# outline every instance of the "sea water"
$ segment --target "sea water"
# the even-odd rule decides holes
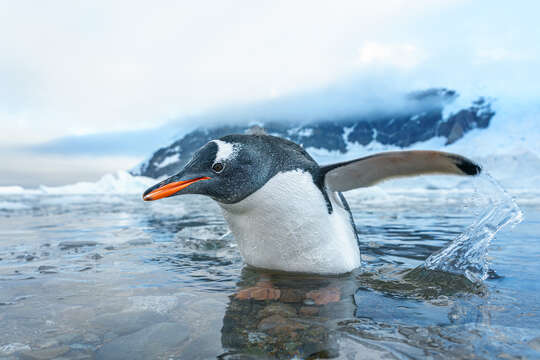
[[[523,212],[508,193],[488,174],[481,174],[475,183],[475,195],[481,194],[484,199],[481,212],[477,219],[453,240],[452,243],[431,255],[425,260],[424,267],[429,270],[436,270],[464,276],[472,282],[479,282],[486,279],[489,275],[489,268],[487,256],[489,246],[496,233],[508,225],[514,226],[523,220]]]
[[[110,190],[90,195],[35,192],[0,195],[0,358],[121,359],[187,359],[330,358],[353,359],[380,358],[540,358],[539,241],[540,205],[521,194],[521,210],[494,184],[484,178],[478,188],[388,191],[378,188],[347,193],[358,229],[363,267],[350,274],[331,277],[275,273],[245,267],[216,204],[206,198],[193,196],[177,197],[145,204],[138,194],[117,194]],[[522,210],[524,221],[513,229],[500,227],[519,218]]]

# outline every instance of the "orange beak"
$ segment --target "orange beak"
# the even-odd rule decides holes
[[[170,183],[155,189],[147,194],[143,194],[143,201],[151,201],[161,199],[175,194],[179,191],[198,181],[212,179],[209,177],[200,177],[192,179],[189,180],[172,182]]]

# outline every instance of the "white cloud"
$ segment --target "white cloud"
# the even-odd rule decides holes
[[[324,85],[357,70],[357,48],[368,38],[389,37],[401,23],[450,6],[445,2],[419,1],[412,5],[406,1],[361,2],[352,0],[339,2],[286,1],[262,2],[241,1],[204,3],[196,2],[161,1],[151,5],[146,2],[128,1],[75,2],[71,1],[35,2],[1,2],[0,13],[5,14],[0,24],[0,94],[0,99],[1,143],[34,142],[64,135],[144,128],[161,124],[172,118],[228,103],[250,101]]]
[[[152,128],[185,115],[201,113],[222,105],[254,101],[312,89],[356,77],[366,85],[356,92],[384,96],[382,89],[412,89],[433,86],[445,86],[492,96],[507,94],[514,96],[540,93],[540,29],[537,18],[540,6],[535,0],[519,6],[505,2],[452,0],[437,1],[429,0],[414,1],[390,0],[374,2],[351,0],[333,2],[289,1],[254,2],[249,0],[204,2],[188,1],[161,1],[150,4],[142,1],[85,1],[58,0],[46,2],[0,1],[0,98],[0,145],[9,146],[40,142],[61,136]]]
[[[475,57],[476,62],[482,64],[486,63],[501,62],[516,62],[534,60],[534,56],[529,53],[528,49],[524,50],[519,50],[515,49],[511,50],[507,48],[501,47],[491,47],[487,48],[484,47],[476,49]]]
[[[425,60],[426,57],[425,52],[414,45],[406,43],[394,44],[387,44],[375,42],[366,42],[358,51],[358,63],[362,66],[391,66],[399,68],[409,69],[415,67]]]

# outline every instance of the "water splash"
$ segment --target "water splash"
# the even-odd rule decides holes
[[[424,263],[425,268],[431,270],[437,270],[466,276],[471,282],[479,282],[487,278],[489,271],[487,257],[488,247],[497,232],[507,225],[514,226],[523,220],[523,214],[521,210],[509,194],[488,174],[482,174],[474,184],[477,194],[484,197],[487,202],[474,222],[448,246],[430,256]]]

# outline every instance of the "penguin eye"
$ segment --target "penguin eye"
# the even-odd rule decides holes
[[[224,166],[222,163],[215,163],[212,167],[212,168],[216,173],[220,173],[223,170]]]

